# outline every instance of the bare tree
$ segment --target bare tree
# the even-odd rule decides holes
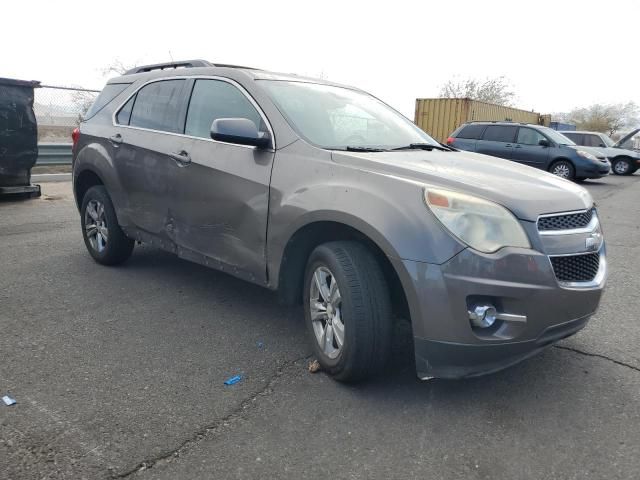
[[[77,112],[77,116],[75,121],[76,126],[80,124],[89,109],[96,99],[97,93],[79,90],[72,92],[71,101],[74,107]]]
[[[115,59],[112,63],[106,66],[100,70],[103,76],[107,76],[112,74],[123,75],[129,70],[139,65],[137,61],[133,64],[126,65],[119,59]]]
[[[606,133],[611,136],[621,131],[635,127],[640,124],[640,108],[633,102],[629,102],[625,104],[595,104],[588,107],[577,108],[569,112],[553,114],[554,121],[555,120],[571,123],[576,125],[578,129]]]
[[[446,98],[468,98],[506,106],[512,106],[516,95],[511,89],[511,84],[505,76],[483,79],[469,78],[462,80],[449,80],[441,87],[440,96]]]

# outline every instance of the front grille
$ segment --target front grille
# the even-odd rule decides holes
[[[594,210],[593,208],[585,212],[547,216],[539,218],[538,223],[538,230],[541,231],[564,230],[568,230],[586,227],[590,222],[594,214]]]
[[[562,282],[585,282],[592,281],[598,272],[600,263],[600,253],[591,253],[589,254],[583,254],[567,256],[550,257],[553,268],[557,279]]]

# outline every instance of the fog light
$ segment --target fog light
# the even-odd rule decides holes
[[[496,308],[490,305],[478,305],[474,307],[474,309],[469,311],[469,318],[473,326],[481,328],[487,328],[492,326],[495,322],[497,318],[497,312]]]

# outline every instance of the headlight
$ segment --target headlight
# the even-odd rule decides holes
[[[590,153],[586,151],[582,150],[577,150],[577,154],[582,157],[590,160],[597,161],[597,157]]]
[[[440,189],[425,189],[424,194],[426,204],[444,226],[457,238],[472,248],[485,253],[492,253],[506,246],[530,248],[530,244],[524,231],[516,218],[505,208],[493,202],[469,195]]]

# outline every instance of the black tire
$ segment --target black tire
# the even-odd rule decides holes
[[[304,303],[305,321],[315,355],[323,369],[339,382],[355,382],[370,378],[381,371],[387,360],[390,348],[392,326],[390,294],[382,270],[372,253],[360,243],[349,241],[337,241],[318,246],[311,254],[308,260],[304,280]],[[334,277],[341,295],[339,311],[344,327],[343,344],[336,358],[331,358],[321,348],[311,320],[311,284],[314,280],[314,273],[320,267],[327,268]]]
[[[134,241],[128,238],[119,226],[113,205],[105,187],[101,185],[91,187],[85,194],[83,198],[80,213],[83,238],[88,251],[96,262],[103,265],[114,265],[119,264],[127,260],[130,256],[134,247]],[[104,223],[108,232],[106,241],[101,251],[95,246],[87,233],[87,227],[86,222],[88,214],[87,209],[91,201],[96,202],[104,206]]]
[[[574,180],[575,176],[575,169],[573,165],[570,161],[566,160],[558,160],[553,162],[549,168],[549,172],[562,178],[569,180]],[[566,176],[559,173],[560,172],[566,172]]]
[[[631,160],[624,158],[617,158],[612,161],[611,168],[615,175],[630,175],[634,173],[634,169]]]

